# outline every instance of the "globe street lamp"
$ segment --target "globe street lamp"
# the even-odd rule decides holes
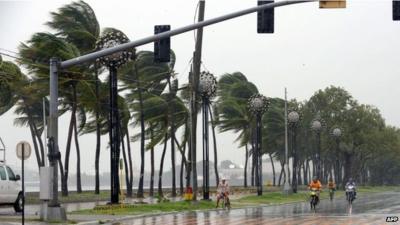
[[[340,166],[339,162],[340,146],[340,139],[342,135],[342,130],[339,128],[334,128],[332,131],[332,136],[334,137],[336,144],[336,161],[335,180],[336,184],[339,184],[340,180],[339,181]]]
[[[322,178],[321,169],[321,139],[320,141],[321,132],[323,128],[323,121],[318,114],[317,116],[311,123],[311,128],[316,134],[317,147],[316,156],[317,175],[318,179],[320,179]]]
[[[120,151],[120,122],[118,106],[118,99],[117,68],[124,64],[134,57],[134,49],[122,51],[96,59],[98,61],[109,69],[110,76],[109,77],[109,115],[110,120],[109,125],[110,149],[110,153],[111,169],[110,173],[111,177],[111,204],[119,204],[119,182],[118,167]],[[115,31],[111,31],[101,36],[96,45],[96,49],[99,50],[110,48],[130,41],[123,32]]]
[[[203,133],[203,200],[209,200],[209,119],[208,114],[210,111],[209,107],[210,103],[210,99],[214,97],[216,93],[217,86],[217,82],[215,77],[211,73],[207,72],[201,72],[199,80],[199,91],[202,98],[202,105],[203,127],[202,125]]]
[[[251,96],[248,101],[248,107],[251,113],[252,112],[256,117],[256,149],[253,154],[255,154],[256,161],[257,181],[257,195],[262,195],[262,156],[261,152],[262,140],[262,127],[261,122],[262,116],[267,109],[268,109],[269,103],[268,99],[264,96],[260,94],[256,94],[252,96]]]
[[[291,132],[291,151],[293,155],[292,170],[292,187],[293,193],[297,193],[297,163],[298,159],[297,155],[296,136],[296,129],[300,118],[299,114],[295,111],[291,111],[288,115],[288,121]]]

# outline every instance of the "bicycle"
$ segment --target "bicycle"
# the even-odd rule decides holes
[[[316,211],[316,204],[317,206],[319,199],[318,201],[318,196],[317,194],[318,190],[313,188],[312,190],[311,188],[310,197],[311,197],[310,200],[310,205],[312,211],[313,209],[315,213]]]
[[[332,201],[334,197],[335,189],[334,188],[330,188],[329,191],[330,200]]]
[[[223,194],[222,203],[222,207],[223,209],[227,209],[230,210],[231,208],[229,197],[225,194]]]

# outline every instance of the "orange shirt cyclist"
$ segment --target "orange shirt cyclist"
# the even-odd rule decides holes
[[[311,181],[309,185],[309,189],[312,190],[314,189],[316,192],[318,203],[319,201],[319,194],[322,188],[321,182],[320,182],[316,176],[314,176],[312,181]]]
[[[317,189],[315,190],[320,191],[322,188],[321,182],[318,180],[316,176],[314,176],[312,181],[310,182],[309,187],[310,191],[312,189]]]

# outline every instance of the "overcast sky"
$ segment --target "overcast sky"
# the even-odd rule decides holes
[[[283,97],[284,86],[288,88],[288,98],[307,99],[317,90],[332,85],[343,87],[362,103],[374,105],[379,108],[387,123],[396,126],[400,125],[399,109],[397,100],[400,95],[399,81],[400,67],[400,22],[392,21],[392,0],[367,1],[363,0],[347,0],[347,9],[319,9],[316,2],[283,7],[275,10],[275,34],[256,34],[256,15],[252,14],[223,23],[208,27],[204,30],[203,57],[204,68],[218,76],[224,73],[240,71],[246,75],[250,81],[254,82],[264,95],[274,97]],[[152,35],[155,24],[170,24],[172,29],[193,23],[197,0],[172,0],[96,1],[88,1],[94,10],[101,27],[114,27],[123,31],[132,40]],[[71,1],[0,1],[0,52],[16,51],[19,43],[28,40],[34,32],[49,31],[43,24],[50,19],[48,13]],[[15,146],[18,141],[23,140],[31,141],[29,130],[12,126],[15,117],[12,110],[0,118],[0,136],[9,148],[7,160],[12,164],[16,165]],[[176,71],[181,84],[187,82],[188,64],[194,49],[194,36],[191,32],[171,38],[171,45],[177,56]],[[256,4],[255,0],[246,1],[206,0],[206,19],[246,8],[252,7]],[[239,164],[244,164],[244,150],[237,148],[232,133],[218,134],[219,160],[229,159]],[[94,174],[95,135],[80,136],[82,156],[82,171]],[[69,115],[60,118],[59,137],[61,151],[64,153]],[[109,136],[102,136],[101,171],[109,171],[109,151],[104,148]],[[139,168],[139,144],[133,143],[134,167]],[[71,172],[75,170],[75,149],[71,151]],[[36,169],[35,160],[32,156],[27,165]],[[141,50],[152,50],[153,44],[137,48]],[[169,152],[166,157],[166,170],[170,168]],[[148,154],[146,156],[147,169],[149,164]],[[158,148],[156,156],[161,155]],[[131,135],[139,131],[132,130]],[[156,162],[158,167],[159,161],[157,156]],[[198,159],[202,158],[199,151]],[[12,59],[3,57],[6,61]]]

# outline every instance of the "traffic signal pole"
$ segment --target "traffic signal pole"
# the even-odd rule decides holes
[[[191,106],[190,111],[191,115],[190,120],[191,118],[191,126],[190,130],[191,134],[190,136],[191,140],[191,160],[192,170],[193,196],[192,200],[195,201],[197,200],[197,193],[198,189],[197,178],[197,159],[196,155],[197,137],[197,109],[198,91],[200,71],[201,64],[202,42],[203,32],[203,28],[202,26],[197,29],[196,37],[195,50],[193,58],[193,65],[192,63],[193,73],[191,87],[192,88],[191,99]],[[199,0],[199,10],[198,23],[202,23],[204,20],[205,0]],[[203,174],[203,180],[205,175]]]
[[[259,11],[289,5],[312,2],[316,2],[319,0],[288,0],[253,7],[228,14],[203,21],[165,32],[133,41],[128,43],[123,44],[91,53],[71,59],[61,62],[60,67],[62,69],[68,68],[73,66],[91,61],[93,61],[98,58],[113,54],[121,51],[140,46],[173,36],[197,29],[203,27],[211,25],[246,15]]]

